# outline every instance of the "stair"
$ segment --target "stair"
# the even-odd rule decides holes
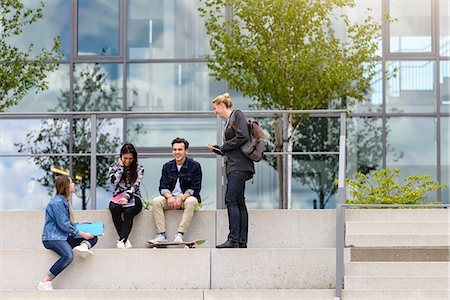
[[[346,247],[350,251],[345,264],[345,271],[343,299],[359,300],[382,299],[435,299],[446,300],[450,299],[450,276],[449,225],[450,213],[445,209],[362,209],[360,210],[348,210],[346,216]]]
[[[49,292],[37,291],[35,286],[58,256],[54,253],[44,248],[40,239],[45,214],[41,211],[25,212],[0,212],[0,262],[1,266],[0,299],[118,299],[124,297],[130,299],[332,299],[334,295],[335,273],[335,220],[334,211],[304,210],[299,211],[261,210],[248,211],[250,215],[249,234],[250,238],[247,249],[216,249],[214,245],[225,240],[227,233],[227,215],[225,210],[196,212],[186,239],[206,239],[206,243],[195,249],[149,249],[144,242],[156,234],[152,213],[146,210],[136,217],[130,239],[135,248],[129,249],[115,249],[116,234],[108,211],[75,211],[77,221],[104,221],[106,234],[100,238],[98,243],[92,250],[95,256],[84,259],[75,256],[73,263],[54,280],[53,285],[56,290]],[[182,211],[168,211],[167,216],[167,225],[169,237],[175,234]],[[17,239],[9,239],[13,235]]]

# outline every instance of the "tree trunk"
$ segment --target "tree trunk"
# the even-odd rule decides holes
[[[277,155],[276,158],[278,176],[279,184],[279,208],[285,209],[285,201],[284,201],[286,194],[285,196],[284,183],[284,169],[283,156],[281,155]],[[282,119],[278,118],[275,123],[275,152],[281,152],[283,149],[283,132]]]

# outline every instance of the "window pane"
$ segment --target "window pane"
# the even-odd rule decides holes
[[[28,93],[18,104],[8,108],[8,111],[13,112],[37,112],[60,111],[67,111],[68,109],[69,100],[67,92],[70,90],[69,71],[69,64],[60,64],[58,70],[47,75],[46,79],[48,83],[48,90],[38,92],[37,94],[35,89],[31,89]]]
[[[119,153],[121,147],[123,143],[122,141],[123,123],[122,119],[116,118],[117,119],[103,118],[97,118],[97,129],[96,150],[98,154],[107,153]]]
[[[436,131],[435,118],[395,117],[397,118],[388,118],[387,123],[389,130],[386,137],[387,143],[395,150],[387,153],[387,167],[392,168],[397,167],[401,169],[401,174],[403,178],[412,175],[431,175],[432,179],[436,180]]]
[[[74,95],[73,111],[115,111],[123,109],[123,79],[122,64],[108,63],[96,63],[94,64],[74,64],[74,85],[73,89]]]
[[[219,94],[223,93],[224,88],[223,83],[218,83],[212,78],[208,76],[208,69],[205,63],[160,63],[156,64],[128,64],[128,106],[130,110],[139,111],[210,111],[212,108],[212,100]]]
[[[347,121],[347,140],[346,144],[347,148],[347,156],[348,158],[346,168],[347,177],[351,177],[356,173],[360,173],[367,174],[372,171],[381,169],[382,165],[382,124],[380,118],[358,118],[354,117]],[[388,146],[388,151],[393,151],[392,147]]]
[[[439,4],[440,4],[439,8],[440,16],[439,22],[440,26],[439,25],[440,39],[440,54],[443,56],[450,56],[450,1],[448,0],[439,0]]]
[[[129,0],[129,16],[127,38],[128,57],[132,59],[161,58],[203,58],[205,54],[209,52],[208,39],[201,19],[197,10],[200,4],[197,0]]]
[[[450,118],[448,117],[441,117],[441,155],[442,155],[441,159],[442,163],[441,168],[441,179],[442,183],[447,184],[449,188],[442,189],[442,203],[449,203],[450,199],[450,191],[449,193],[450,187]]]
[[[310,155],[293,155],[292,178],[292,207],[297,208],[335,208],[335,194],[337,190],[334,181],[337,177],[338,169],[338,155],[321,155],[314,154]],[[299,129],[299,133],[294,135],[293,148],[293,152],[336,152],[339,148],[339,140],[340,126],[338,118],[310,118],[303,121]]]
[[[383,81],[382,64],[381,62],[376,65],[375,69],[376,73],[372,79],[371,85],[371,89],[368,91],[364,101],[357,103],[352,107],[349,107],[350,110],[355,113],[376,112],[381,112],[383,99]]]
[[[432,52],[431,30],[432,28],[431,13],[431,0],[410,1],[404,0],[391,0],[389,3],[390,16],[398,20],[390,24],[390,52]]]
[[[25,157],[0,157],[0,210],[21,210],[25,211],[30,210],[43,210],[51,198],[54,192],[46,189],[45,187],[35,180],[35,178],[41,178],[44,174],[40,165]],[[21,188],[17,188],[19,184]]]
[[[439,79],[441,98],[441,111],[444,112],[450,112],[450,61],[441,61],[440,64],[440,81]]]
[[[27,51],[30,44],[34,44],[31,54],[31,58],[35,58],[40,53],[43,48],[50,49],[54,46],[53,39],[59,35],[61,39],[61,52],[64,56],[63,59],[70,59],[70,18],[71,14],[70,7],[70,1],[62,0],[44,0],[43,17],[33,24],[23,27],[23,30],[17,38],[10,42],[22,51]],[[35,9],[40,6],[40,1],[30,0],[26,0],[22,3],[28,8]]]
[[[0,157],[0,189],[1,193],[0,210],[43,210],[54,194],[54,180],[60,171],[67,171],[72,164],[74,172],[75,192],[72,197],[72,201],[74,209],[81,209],[83,206],[83,198],[87,209],[91,208],[89,202],[90,197],[89,172],[90,167],[86,169],[90,161],[90,157],[77,157],[71,158],[64,154],[61,156],[52,156],[28,158],[24,157],[9,157],[11,158]],[[16,188],[19,181],[22,185],[20,189]],[[17,199],[17,201],[11,201],[11,199]]]
[[[182,137],[188,140],[190,144],[190,149],[193,147],[198,147],[205,148],[207,144],[211,143],[212,145],[216,140],[216,118],[203,119],[183,118],[179,117],[174,118],[170,117],[166,118],[140,119],[128,119],[128,125],[127,140],[132,143],[137,147],[160,147],[167,148],[170,153],[171,141],[177,137]]]
[[[0,127],[1,131],[0,136],[1,144],[0,153],[28,153],[68,153],[69,129],[69,121],[66,119],[47,119],[37,120],[5,119],[0,121]]]
[[[292,208],[303,208],[313,209],[336,208],[337,190],[337,186],[333,182],[338,179],[338,155],[309,155],[307,156],[293,156],[292,199]]]
[[[280,207],[279,184],[277,170],[266,162],[268,161],[259,161],[255,166],[255,173],[254,178],[246,182],[245,198],[248,209],[272,209]]]
[[[392,73],[394,68],[398,68],[397,76],[392,78],[387,82],[386,109],[387,112],[436,112],[435,71],[435,62],[431,61],[396,61],[388,63],[388,72]]]
[[[102,55],[115,56],[119,55],[119,0],[110,0],[106,1],[102,0],[78,0],[78,35],[77,39],[78,43],[78,55]]]

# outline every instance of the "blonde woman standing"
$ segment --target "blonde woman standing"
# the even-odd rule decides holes
[[[220,155],[224,155],[225,166],[227,177],[227,181],[225,197],[225,203],[227,208],[229,224],[229,232],[227,240],[223,243],[215,247],[218,248],[246,248],[248,237],[248,214],[245,199],[245,182],[253,177],[255,171],[253,161],[243,154],[240,148],[250,137],[246,116],[239,110],[232,110],[233,103],[230,94],[226,93],[216,97],[213,101],[213,107],[216,115],[226,120],[222,146],[207,144],[208,149]]]

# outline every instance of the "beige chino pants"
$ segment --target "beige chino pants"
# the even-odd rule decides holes
[[[158,233],[166,232],[165,223],[165,219],[164,210],[168,210],[173,209],[168,206],[167,199],[163,196],[159,196],[153,199],[153,214]],[[184,210],[180,224],[178,228],[178,232],[185,233],[188,229],[192,220],[198,200],[193,196],[189,196],[191,197],[186,198],[184,202],[181,203],[181,209]]]

